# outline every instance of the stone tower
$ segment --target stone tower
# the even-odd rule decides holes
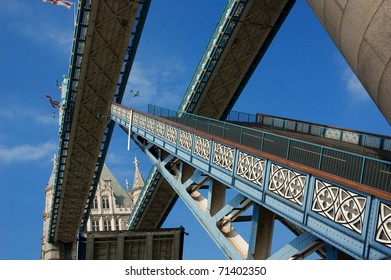
[[[139,162],[136,157],[134,161],[135,166],[135,170],[133,186],[131,191],[128,181],[126,179],[126,190],[122,187],[106,165],[104,165],[101,174],[93,202],[92,203],[86,229],[87,232],[95,232],[122,231],[126,230],[126,223],[139,196],[144,185],[144,181],[139,168]],[[57,165],[56,155],[54,156],[53,163],[53,168],[47,185],[45,189],[45,208],[43,214],[43,234],[41,239],[42,243],[41,255],[41,259],[47,260],[60,259],[64,259],[64,256],[60,256],[61,249],[58,244],[48,243],[47,239],[51,215],[54,186],[54,180],[56,175]],[[69,258],[74,258],[77,256],[72,256]]]
[[[43,234],[41,238],[41,259],[60,259],[60,251],[58,247],[54,244],[48,243],[47,238],[49,230],[49,226],[51,215],[51,208],[53,197],[53,189],[54,179],[57,162],[56,156],[54,156],[53,160],[53,168],[47,185],[45,189],[45,208],[43,214]]]
[[[132,190],[132,197],[133,205],[135,205],[144,185],[144,180],[141,173],[139,169],[139,162],[135,156],[134,165],[135,163],[135,169],[134,180]]]
[[[93,203],[91,207],[90,214],[87,224],[87,232],[96,231],[101,231],[126,230],[126,222],[130,214],[133,207],[133,201],[132,203],[131,193],[126,190],[122,187],[106,165],[103,167]]]

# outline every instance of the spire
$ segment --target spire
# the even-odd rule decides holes
[[[133,163],[134,163],[136,168],[138,168],[139,162],[137,159],[137,157],[135,157],[135,159]]]
[[[137,159],[137,157],[136,156],[134,161],[135,167],[135,172],[132,190],[132,196],[133,204],[135,205],[136,202],[144,185],[144,180],[141,173],[139,169],[139,162]]]
[[[53,188],[54,182],[54,178],[56,173],[57,163],[57,157],[54,153],[53,159],[51,160],[53,163],[52,171],[51,173],[47,187],[48,188]]]
[[[130,184],[127,178],[125,181],[126,188],[126,192],[130,192]]]

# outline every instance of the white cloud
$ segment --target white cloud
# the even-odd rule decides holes
[[[72,32],[65,30],[61,27],[52,25],[45,21],[37,22],[30,22],[26,20],[11,23],[10,28],[17,31],[20,34],[26,37],[36,43],[42,44],[46,44],[50,45],[55,46],[55,49],[59,50],[69,51],[72,44]]]
[[[184,87],[177,80],[181,81],[180,77],[184,72],[184,65],[176,58],[173,57],[159,62],[143,63],[135,62],[127,85],[127,89],[124,97],[123,104],[140,109],[140,107],[145,107],[149,104],[159,105],[159,106],[176,109],[179,105],[184,93]],[[140,97],[133,97],[128,93],[131,90],[135,91],[140,90]]]
[[[34,146],[27,144],[22,145],[13,147],[6,147],[0,144],[0,162],[7,163],[26,161],[35,161],[47,157],[55,152],[57,145],[53,143],[50,142]]]
[[[15,111],[7,109],[2,108],[0,111],[0,118],[4,118],[11,119],[15,117],[16,115]]]
[[[53,117],[53,113],[43,114],[36,111],[32,109],[20,108],[16,106],[12,106],[14,107],[1,108],[0,111],[0,118],[11,120],[24,119],[28,119],[29,121],[33,121],[40,124],[50,125],[53,124],[58,124],[58,113],[57,111]]]
[[[355,101],[365,101],[370,100],[370,98],[367,92],[360,82],[356,76],[349,67],[346,67],[346,68],[343,74],[343,80],[345,81],[345,85],[347,90],[350,95],[351,98]]]
[[[37,122],[43,124],[57,124],[59,123],[58,116],[59,118],[58,113],[56,115],[55,113],[51,115],[33,115],[33,119]]]
[[[2,4],[2,10],[5,24],[3,25],[3,29],[7,29],[14,33],[19,34],[38,44],[47,44],[62,52],[66,51],[68,53],[72,44],[73,36],[73,27],[71,23],[73,20],[70,19],[70,23],[64,25],[63,20],[55,16],[55,14],[48,16],[47,11],[44,9],[35,10],[33,5],[24,3],[24,1],[7,1]],[[68,13],[70,17],[73,17],[73,13]],[[42,5],[46,5],[44,2]]]
[[[113,165],[124,165],[128,163],[122,155],[115,154],[111,152],[109,152],[106,157],[105,162],[106,163],[110,166]],[[127,139],[126,141],[127,135],[126,138],[124,133],[123,137],[124,139],[123,147],[125,150],[127,143],[126,145]]]

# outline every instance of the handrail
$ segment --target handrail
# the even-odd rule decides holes
[[[252,114],[241,112],[231,111],[227,117],[227,121],[232,122],[253,124],[258,125],[262,125],[273,130],[288,132],[294,132],[302,134],[312,135],[317,137],[330,139],[340,143],[347,143],[356,145],[362,148],[362,152],[366,148],[379,150],[386,154],[390,153],[387,157],[391,157],[391,136],[382,135],[373,133],[369,133],[361,131],[320,124],[316,123],[276,116],[258,113],[256,114]]]
[[[148,113],[216,136],[281,158],[290,161],[294,162],[364,185],[386,192],[391,193],[391,162],[377,159],[341,150],[283,136],[276,134],[237,125],[182,112],[183,113],[179,116],[177,111],[168,109],[153,105],[149,105]]]

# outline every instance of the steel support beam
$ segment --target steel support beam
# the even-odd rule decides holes
[[[330,244],[351,257],[358,259],[380,259],[391,255],[390,237],[391,233],[387,226],[391,217],[390,195],[350,180],[335,176],[329,173],[293,162],[266,152],[262,149],[256,149],[237,143],[234,139],[240,139],[237,135],[232,139],[232,131],[243,131],[229,124],[199,117],[182,116],[177,118],[165,115],[166,119],[114,104],[111,118],[123,126],[129,118],[129,112],[134,111],[131,131],[132,137],[177,192],[228,258],[251,259],[255,257],[265,258],[269,252],[272,219],[266,214],[260,214],[254,205],[258,204],[272,212],[291,230],[301,238],[291,242],[291,250],[283,255],[289,258],[303,258],[315,251],[319,251],[321,257],[325,256],[324,246],[308,240],[312,238]],[[234,226],[234,222],[250,220],[247,212],[253,208],[250,238],[243,238]],[[222,195],[223,191],[220,186],[214,191],[211,177],[238,194],[229,201],[222,202],[221,198],[213,198],[214,194]],[[221,127],[231,138],[227,139],[217,135],[206,133],[208,124]],[[197,121],[203,125],[198,128]],[[272,153],[276,149],[269,148]],[[264,136],[269,136],[265,131]]]
[[[253,216],[252,225],[252,232],[251,237],[253,237],[250,243],[250,250],[249,254],[253,255],[252,259],[267,259],[271,254],[271,249],[273,237],[275,214],[269,210],[263,207],[258,204],[254,204]]]
[[[318,249],[323,246],[323,242],[315,236],[308,232],[303,232],[303,233],[290,242],[278,251],[272,255],[269,259],[274,260],[299,259],[302,259],[309,255]]]

